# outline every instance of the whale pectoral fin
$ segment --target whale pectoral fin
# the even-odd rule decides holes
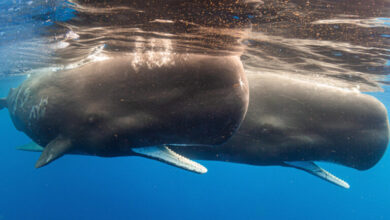
[[[7,107],[7,99],[5,98],[0,98],[0,110]]]
[[[39,168],[46,165],[62,156],[66,153],[72,148],[71,141],[70,139],[65,138],[61,136],[58,136],[58,137],[51,141],[44,149],[40,157],[36,163],[34,167]]]
[[[134,148],[132,149],[133,151],[141,156],[160,161],[180,168],[193,172],[202,174],[207,172],[207,168],[198,163],[178,154],[166,146],[152,146],[154,147],[150,147]]]
[[[27,151],[34,152],[43,152],[44,148],[36,143],[35,142],[31,142],[31,143],[16,147],[17,150]]]
[[[347,189],[351,186],[346,182],[340,179],[317,165],[313,162],[309,161],[286,161],[283,163],[287,166],[292,167],[299,169],[300,169],[309,173],[325,180],[339,186]]]

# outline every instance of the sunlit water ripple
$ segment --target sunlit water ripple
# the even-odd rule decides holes
[[[384,0],[311,1],[293,0],[276,1],[272,0],[261,1],[255,0],[242,1],[230,0],[204,0],[188,1],[184,0],[102,1],[90,0],[70,1],[41,0],[37,1],[6,1],[0,4],[0,23],[4,24],[0,30],[0,63],[3,76],[38,72],[43,68],[57,69],[70,68],[115,54],[144,53],[166,54],[173,53],[203,53],[221,55],[240,55],[249,74],[272,73],[285,75],[363,91],[379,91],[384,83],[388,85],[390,34],[389,2]]]

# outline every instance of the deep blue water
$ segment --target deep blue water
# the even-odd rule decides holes
[[[0,138],[2,142],[0,149],[0,220],[85,219],[222,219],[321,219],[365,220],[390,219],[390,189],[389,184],[390,152],[386,153],[382,159],[374,168],[363,172],[333,164],[319,163],[325,168],[348,182],[352,187],[348,190],[335,186],[301,171],[289,168],[253,166],[218,162],[202,162],[209,170],[208,174],[200,175],[191,173],[154,161],[138,157],[104,158],[81,156],[66,156],[41,169],[35,169],[34,165],[40,154],[18,151],[14,147],[31,142],[28,137],[15,129],[6,110],[1,110],[0,115]],[[23,77],[5,77],[0,80],[0,95],[5,97],[10,87],[15,87],[22,81]],[[390,87],[384,87],[385,93],[371,93],[390,109]],[[0,48],[7,47],[8,37],[7,33],[1,39]],[[37,21],[22,22],[14,21],[25,25],[26,30],[33,29],[30,24]],[[27,39],[14,39],[13,43]],[[1,57],[7,57],[3,49]],[[4,65],[0,69],[7,69]]]

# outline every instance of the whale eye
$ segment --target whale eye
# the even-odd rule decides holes
[[[87,123],[92,126],[97,125],[102,119],[102,117],[96,114],[91,114],[89,115],[88,115],[87,119]]]
[[[95,119],[96,118],[92,115],[88,117],[88,123],[94,123]]]

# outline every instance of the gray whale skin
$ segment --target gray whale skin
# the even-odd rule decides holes
[[[112,57],[110,59],[87,64],[77,68],[58,72],[47,72],[34,75],[27,79],[17,88],[11,90],[7,98],[2,100],[2,106],[7,107],[15,127],[26,134],[36,143],[45,147],[35,167],[41,167],[66,154],[83,154],[107,157],[135,155],[143,156],[161,161],[199,173],[207,172],[204,167],[177,154],[164,145],[171,144],[176,146],[187,145],[203,146],[217,145],[226,141],[238,128],[246,113],[249,99],[247,80],[239,57],[233,56],[222,57],[190,54],[184,55],[172,55],[155,60],[147,54],[130,56]]]

